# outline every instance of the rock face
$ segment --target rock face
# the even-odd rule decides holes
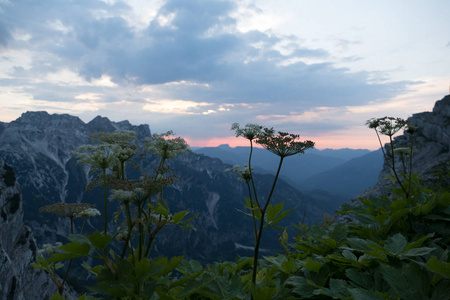
[[[424,112],[415,114],[407,120],[409,125],[413,125],[418,127],[418,131],[413,135],[413,160],[412,167],[413,173],[418,173],[419,177],[423,179],[422,184],[427,185],[434,185],[439,178],[436,173],[440,170],[446,171],[450,170],[450,95],[446,95],[443,99],[436,102],[432,112]],[[391,180],[385,178],[389,173],[386,163],[379,176],[378,182],[372,187],[361,193],[358,197],[366,197],[370,195],[377,196],[384,194],[392,188]],[[405,132],[404,134],[395,138],[394,143],[394,147],[401,147],[410,143],[410,135]],[[401,165],[400,161],[396,161],[397,166]]]
[[[37,246],[32,233],[31,228],[23,223],[23,219],[22,196],[14,172],[10,166],[6,165],[0,157],[0,267],[0,298],[9,300],[18,299],[46,299],[57,291],[56,287],[46,273],[41,270],[34,269],[30,264],[36,260]]]

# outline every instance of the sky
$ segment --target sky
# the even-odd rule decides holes
[[[188,141],[191,146],[247,145],[247,141],[234,135],[230,129],[232,123],[254,123],[291,133],[300,134],[301,138],[316,141],[316,148],[352,148],[379,149],[376,134],[365,126],[366,120],[376,117],[392,116],[406,118],[415,113],[432,110],[434,103],[449,93],[450,75],[450,2],[446,0],[379,0],[375,1],[335,0],[119,0],[0,0],[0,122],[11,122],[27,111],[43,111],[75,115],[87,122],[100,115],[115,121],[129,120],[134,125],[149,124],[153,134],[171,130]]]

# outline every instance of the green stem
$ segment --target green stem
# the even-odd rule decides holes
[[[409,158],[410,156],[409,163],[409,174],[408,183],[409,181],[408,188],[408,192],[412,191],[411,190],[412,171],[412,167],[413,149],[413,142],[414,142],[413,138],[413,134],[411,132],[410,145],[410,149]]]
[[[138,248],[139,248],[138,253],[139,257],[138,255],[139,260],[142,259],[142,250],[144,241],[143,232],[143,227],[142,223],[139,223],[139,231],[138,236],[139,240],[139,244]],[[138,204],[138,220],[140,220],[141,219],[142,211],[140,204]]]
[[[86,220],[88,218],[85,217],[84,216],[82,225],[81,229],[80,234],[82,234]]]
[[[128,233],[126,242],[123,249],[121,257],[123,258],[125,254],[126,249],[129,243],[130,250],[131,256],[132,254],[132,259],[133,263],[135,262],[134,255],[132,239],[131,235],[133,230],[132,224],[132,220],[131,215],[129,204],[128,202],[124,202],[126,213],[128,228]]]
[[[253,199],[252,198],[251,190],[250,186],[248,182],[246,182],[247,184],[248,189],[249,193],[250,201],[251,210],[253,221],[254,227],[255,243],[256,243],[257,230],[255,214],[254,213]]]
[[[103,176],[104,194],[104,207],[105,211],[104,232],[105,236],[107,233],[107,198],[107,191],[106,174],[106,169],[103,169]]]
[[[64,284],[65,283],[69,273],[73,260],[74,259],[70,259],[67,271],[66,272],[60,287],[59,289],[59,293],[61,296],[63,292],[63,288]],[[75,233],[74,232],[73,223],[73,216],[72,216],[68,218],[70,218],[71,230],[71,234]]]
[[[400,180],[395,167],[395,164],[394,147],[393,142],[392,135],[389,135],[390,141],[391,155],[392,165],[392,169],[395,177],[400,186],[404,192],[407,199],[408,197],[409,199],[409,194]]]
[[[254,256],[253,269],[252,280],[253,284],[256,284],[257,267],[259,251],[262,234],[262,233],[264,226],[264,219],[266,211],[267,208],[273,194],[280,172],[284,157],[282,156],[281,155],[279,165],[277,171],[269,196],[264,207],[261,211],[261,217],[259,226],[259,230],[257,231],[255,247],[254,252]]]
[[[250,176],[251,181],[253,190],[253,192],[257,206],[260,208],[260,206],[257,195],[255,184],[253,178],[251,164],[253,149],[253,143],[251,139],[250,141],[250,149],[249,160],[248,164]],[[251,192],[250,195],[251,197]]]

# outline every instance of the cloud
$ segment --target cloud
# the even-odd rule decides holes
[[[108,76],[116,84],[156,85],[174,82],[187,81],[210,86],[207,90],[200,86],[175,92],[173,98],[194,98],[198,101],[257,102],[274,102],[307,107],[318,105],[330,106],[334,104],[347,105],[362,103],[376,99],[390,97],[404,90],[411,82],[368,84],[370,74],[364,72],[352,73],[347,69],[335,67],[332,63],[307,64],[302,59],[319,57],[325,59],[329,55],[324,49],[310,49],[294,43],[287,37],[259,31],[239,32],[236,26],[237,20],[230,15],[238,8],[233,1],[214,1],[196,0],[192,1],[168,0],[160,8],[156,16],[144,30],[137,31],[121,16],[132,9],[121,2],[112,5],[99,1],[91,1],[62,3],[57,1],[48,1],[38,4],[29,4],[26,8],[21,0],[4,7],[5,13],[12,13],[18,20],[27,19],[23,23],[17,21],[9,25],[31,34],[31,42],[23,45],[32,45],[36,51],[42,51],[46,54],[33,58],[33,72],[57,72],[59,68],[73,68],[88,81]],[[281,44],[289,40],[289,54],[282,53]],[[339,40],[341,46],[354,42]],[[361,58],[351,57],[353,61]]]
[[[12,37],[9,30],[4,22],[0,21],[0,46],[6,47],[9,41]]]
[[[243,30],[239,23],[239,3],[229,0],[214,1],[206,0],[166,0],[145,22],[139,19],[139,26],[130,21],[137,13],[124,1],[81,0],[77,1],[32,1],[17,0],[6,3],[0,2],[0,58],[9,65],[0,71],[0,86],[12,91],[7,96],[15,95],[33,109],[54,109],[58,112],[85,111],[85,121],[93,115],[101,114],[119,121],[129,117],[134,118],[135,122],[150,123],[163,131],[177,126],[182,131],[205,136],[229,137],[229,124],[236,122],[265,122],[285,128],[291,126],[314,132],[348,127],[343,120],[338,126],[333,115],[347,116],[347,106],[361,106],[374,101],[383,101],[400,94],[416,82],[407,81],[391,82],[373,80],[380,75],[372,72],[354,72],[331,63],[331,55],[327,50],[307,47],[299,37],[281,35],[268,30]],[[262,11],[253,4],[248,4],[245,13],[258,14]],[[344,50],[356,42],[340,39],[337,45]],[[366,59],[359,56],[349,56],[341,60],[345,63]],[[325,106],[327,110],[316,109]]]

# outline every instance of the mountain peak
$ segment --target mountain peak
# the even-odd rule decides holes
[[[21,117],[10,123],[30,124],[38,128],[43,128],[47,127],[50,123],[58,127],[63,127],[67,126],[74,127],[84,124],[78,117],[67,114],[50,114],[45,111],[29,111],[22,113]]]
[[[99,115],[96,117],[87,124],[87,128],[92,132],[111,132],[117,129],[113,126],[111,121],[106,117],[102,117]]]

